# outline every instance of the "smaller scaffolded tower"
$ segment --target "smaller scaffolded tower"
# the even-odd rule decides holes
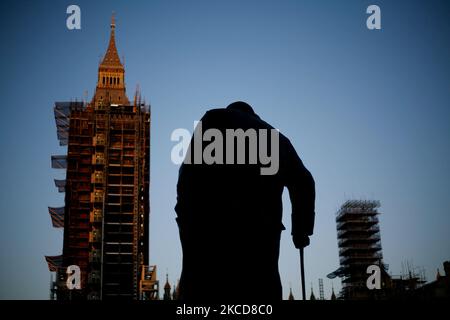
[[[378,215],[379,201],[348,200],[342,205],[336,216],[338,244],[339,249],[340,263],[339,275],[342,276],[342,294],[344,299],[366,299],[372,295],[365,284],[369,275],[366,273],[368,265],[378,265],[383,269],[382,258],[382,253]]]

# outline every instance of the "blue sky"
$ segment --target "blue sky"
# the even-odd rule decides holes
[[[52,107],[55,101],[81,100],[86,89],[90,100],[94,91],[99,60],[107,48],[111,12],[116,11],[116,37],[119,54],[125,58],[127,92],[131,99],[137,84],[152,107],[151,150],[151,204],[150,263],[158,265],[159,278],[163,282],[167,271],[173,284],[180,274],[181,250],[174,218],[175,190],[178,167],[170,161],[171,148],[170,133],[177,128],[189,128],[210,108],[223,107],[236,100],[243,100],[251,104],[259,115],[289,137],[317,182],[317,216],[315,233],[306,252],[307,295],[312,282],[318,295],[318,278],[324,278],[326,296],[330,295],[331,281],[325,276],[339,266],[334,212],[349,198],[381,200],[380,221],[384,259],[393,274],[400,274],[402,261],[411,260],[415,266],[426,268],[429,281],[450,257],[450,196],[450,7],[448,1],[306,1],[43,1],[1,1],[0,8],[1,59],[0,178],[0,299],[48,299],[50,276],[43,256],[60,254],[62,247],[62,230],[52,228],[47,206],[63,206],[63,195],[58,193],[53,183],[53,178],[64,178],[64,171],[50,169],[50,156],[67,152],[58,145]],[[290,204],[284,194],[284,222],[288,229],[282,236],[280,266],[285,298],[291,284],[295,296],[300,297],[298,255],[290,240]],[[371,3],[381,6],[382,30],[371,31],[366,28],[366,9]],[[77,3],[81,9],[81,30],[71,31],[66,28],[66,7]],[[334,288],[340,288],[339,280],[333,280]]]

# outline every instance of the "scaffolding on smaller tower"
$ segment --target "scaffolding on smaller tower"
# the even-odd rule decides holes
[[[342,278],[343,294],[346,299],[353,299],[366,298],[369,292],[366,286],[367,275],[366,270],[369,265],[378,265],[382,267],[382,253],[378,215],[379,201],[349,200],[342,205],[336,216],[338,243],[341,268],[337,272]]]
[[[323,279],[321,278],[319,278],[319,294],[320,300],[324,300],[324,294]]]

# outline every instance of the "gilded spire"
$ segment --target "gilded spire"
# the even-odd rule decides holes
[[[115,68],[119,68],[123,69],[123,66],[120,60],[115,42],[115,17],[114,12],[113,12],[111,20],[111,27],[110,38],[108,48],[102,62],[101,62],[100,66],[106,68],[110,67]]]
[[[98,68],[98,77],[96,89],[92,103],[96,106],[100,106],[113,104],[124,105],[129,105],[129,101],[126,95],[125,80],[125,71],[119,57],[115,41],[115,27],[116,25],[114,12],[111,18],[111,27],[109,44],[104,57]]]

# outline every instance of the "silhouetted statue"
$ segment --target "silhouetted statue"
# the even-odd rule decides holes
[[[282,194],[284,187],[288,187],[292,208],[292,233],[294,245],[298,248],[309,245],[309,236],[313,234],[315,191],[314,181],[309,171],[305,167],[288,139],[279,132],[279,167],[275,174],[267,175],[261,174],[261,168],[268,167],[267,162],[263,163],[259,159],[256,164],[249,164],[249,140],[245,146],[246,154],[246,164],[237,164],[237,143],[234,147],[234,155],[224,147],[222,158],[218,149],[212,154],[221,159],[235,159],[234,164],[217,163],[213,164],[188,164],[186,160],[180,168],[177,189],[177,199],[176,210],[183,255],[183,262],[180,283],[180,300],[191,301],[220,302],[237,300],[253,301],[273,301],[282,299],[282,288],[278,268],[279,249],[281,232],[285,229],[282,223]],[[274,128],[259,118],[249,105],[243,102],[236,102],[223,109],[214,109],[207,112],[201,120],[203,132],[213,128],[222,134],[225,140],[227,129],[257,130],[259,143],[263,137],[258,129],[270,130]],[[193,163],[195,150],[193,136],[188,153]],[[269,154],[276,152],[268,132],[267,137]],[[202,152],[215,139],[201,143]],[[262,145],[258,145],[259,152]]]

